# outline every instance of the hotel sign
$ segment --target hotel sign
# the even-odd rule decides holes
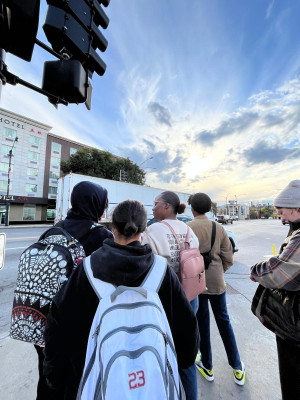
[[[0,117],[0,122],[2,122],[6,125],[10,125],[16,128],[21,129],[25,129],[24,125],[13,121],[6,118]]]

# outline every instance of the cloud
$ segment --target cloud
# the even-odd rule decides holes
[[[271,164],[276,164],[288,159],[299,159],[300,155],[300,147],[292,149],[273,144],[274,145],[270,144],[263,140],[260,140],[252,147],[244,151],[243,153],[246,159],[249,163],[251,165],[266,163]]]
[[[265,19],[269,19],[275,2],[275,0],[271,0],[271,1],[268,6],[265,17]]]
[[[204,130],[198,133],[195,139],[196,141],[208,146],[213,146],[215,142],[222,137],[231,135],[237,133],[241,133],[252,126],[258,119],[258,114],[255,112],[243,110],[221,122],[217,128],[213,130]]]
[[[150,102],[148,106],[148,110],[154,117],[158,123],[168,125],[166,126],[172,127],[172,123],[171,122],[172,116],[168,108],[167,108],[163,106],[157,102]]]

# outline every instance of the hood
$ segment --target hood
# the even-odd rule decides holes
[[[150,245],[141,245],[141,243],[137,241],[133,242],[128,245],[120,245],[116,243],[111,239],[107,239],[103,242],[103,246],[91,255],[91,266],[95,277],[115,285],[117,286],[122,285],[129,286],[136,281],[139,281],[154,262],[154,257]]]
[[[105,209],[107,198],[107,190],[101,186],[87,181],[83,181],[74,186],[71,196],[71,202],[72,208],[68,211],[67,218],[76,219],[84,219],[91,220],[97,222],[101,217]]]

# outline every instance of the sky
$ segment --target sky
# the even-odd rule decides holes
[[[108,66],[104,76],[93,75],[92,108],[89,112],[83,104],[53,107],[45,97],[24,87],[7,85],[2,88],[0,106],[9,110],[52,126],[52,133],[129,158],[146,170],[146,184],[154,187],[190,193],[205,192],[220,204],[227,200],[248,201],[272,200],[292,179],[300,179],[300,32],[299,24],[300,1],[291,0],[113,0],[105,11],[110,19],[109,27],[103,32],[109,43],[106,52],[100,55]],[[36,45],[30,64],[7,53],[6,60],[9,71],[34,84],[41,86],[44,62],[54,58]],[[47,6],[46,1],[42,0],[38,38],[48,44],[42,28]]]

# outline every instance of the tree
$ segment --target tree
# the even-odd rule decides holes
[[[258,219],[258,212],[255,208],[251,208],[253,209],[250,209],[250,219]]]
[[[106,151],[101,151],[97,149],[82,147],[66,161],[61,161],[61,170],[66,174],[71,172],[91,176],[114,180],[120,180],[120,170],[126,171],[127,175],[127,181],[131,183],[142,185],[145,183],[145,171],[136,164],[132,162],[129,158],[125,158],[117,157]]]
[[[268,218],[273,215],[274,211],[275,210],[271,207],[263,207],[260,209],[261,217]]]
[[[217,213],[217,203],[216,202],[212,202],[212,206],[211,209],[214,215],[218,214]]]

